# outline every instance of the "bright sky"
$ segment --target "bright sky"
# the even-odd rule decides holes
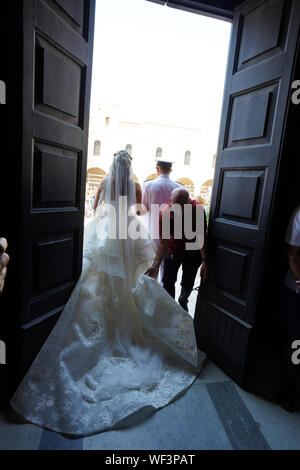
[[[216,140],[218,133],[231,26],[229,23],[182,11],[143,0],[96,0],[96,14],[93,75],[92,99],[101,102],[119,104],[126,110],[126,117],[138,117],[147,120],[203,129],[206,135]]]

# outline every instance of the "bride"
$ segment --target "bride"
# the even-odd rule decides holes
[[[166,405],[191,385],[202,367],[206,355],[197,349],[192,319],[155,280],[143,274],[155,257],[155,248],[140,218],[137,205],[140,201],[140,187],[134,180],[129,152],[122,150],[114,155],[109,174],[103,181],[98,191],[99,201],[94,219],[86,227],[84,237],[83,269],[75,288],[59,319],[10,402],[16,412],[30,422],[54,431],[73,436],[84,436],[126,425],[142,418],[142,408],[152,412]]]

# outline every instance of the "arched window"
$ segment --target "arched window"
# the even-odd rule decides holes
[[[191,156],[191,152],[190,151],[186,151],[185,154],[184,161],[184,165],[190,165]]]
[[[101,142],[98,140],[97,139],[94,143],[94,150],[93,154],[97,156],[101,155],[100,154],[101,146]]]
[[[162,156],[162,148],[158,147],[156,150],[156,158],[161,158]]]
[[[145,178],[145,182],[148,181],[149,181],[153,180],[157,178],[157,173],[153,173],[153,174],[148,175],[146,179]]]
[[[126,147],[126,149],[130,155],[131,157],[132,153],[132,145],[131,144],[127,144]]]
[[[98,188],[100,183],[104,178],[106,173],[105,172],[103,169],[94,167],[93,168],[89,168],[87,172],[87,183],[89,188]]]
[[[177,180],[177,182],[181,184],[189,191],[190,195],[190,197],[194,198],[194,184],[190,179],[186,177],[182,177]]]
[[[213,182],[213,180],[212,179],[204,182],[201,187],[200,194],[202,197],[207,198],[207,196],[211,193]]]

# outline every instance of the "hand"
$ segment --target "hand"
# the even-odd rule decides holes
[[[95,198],[93,206],[93,208],[94,211],[95,213],[98,206],[99,198]]]
[[[0,238],[0,296],[2,292],[4,287],[5,279],[7,272],[7,270],[6,265],[8,264],[9,260],[9,255],[5,252],[8,246],[7,241],[5,238]]]
[[[208,266],[206,261],[203,261],[201,265],[200,272],[201,279],[205,282],[207,280],[208,274]]]
[[[8,244],[6,239],[4,238],[0,238],[0,255],[1,255],[6,251]]]
[[[146,270],[144,274],[149,276],[150,277],[154,279],[157,279],[158,274],[159,270],[160,269],[153,266],[152,266],[150,267]]]

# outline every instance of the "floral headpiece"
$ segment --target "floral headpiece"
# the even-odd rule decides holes
[[[121,150],[119,151],[114,154],[114,158],[117,159],[128,159],[132,160],[132,158],[128,151],[126,150]]]

